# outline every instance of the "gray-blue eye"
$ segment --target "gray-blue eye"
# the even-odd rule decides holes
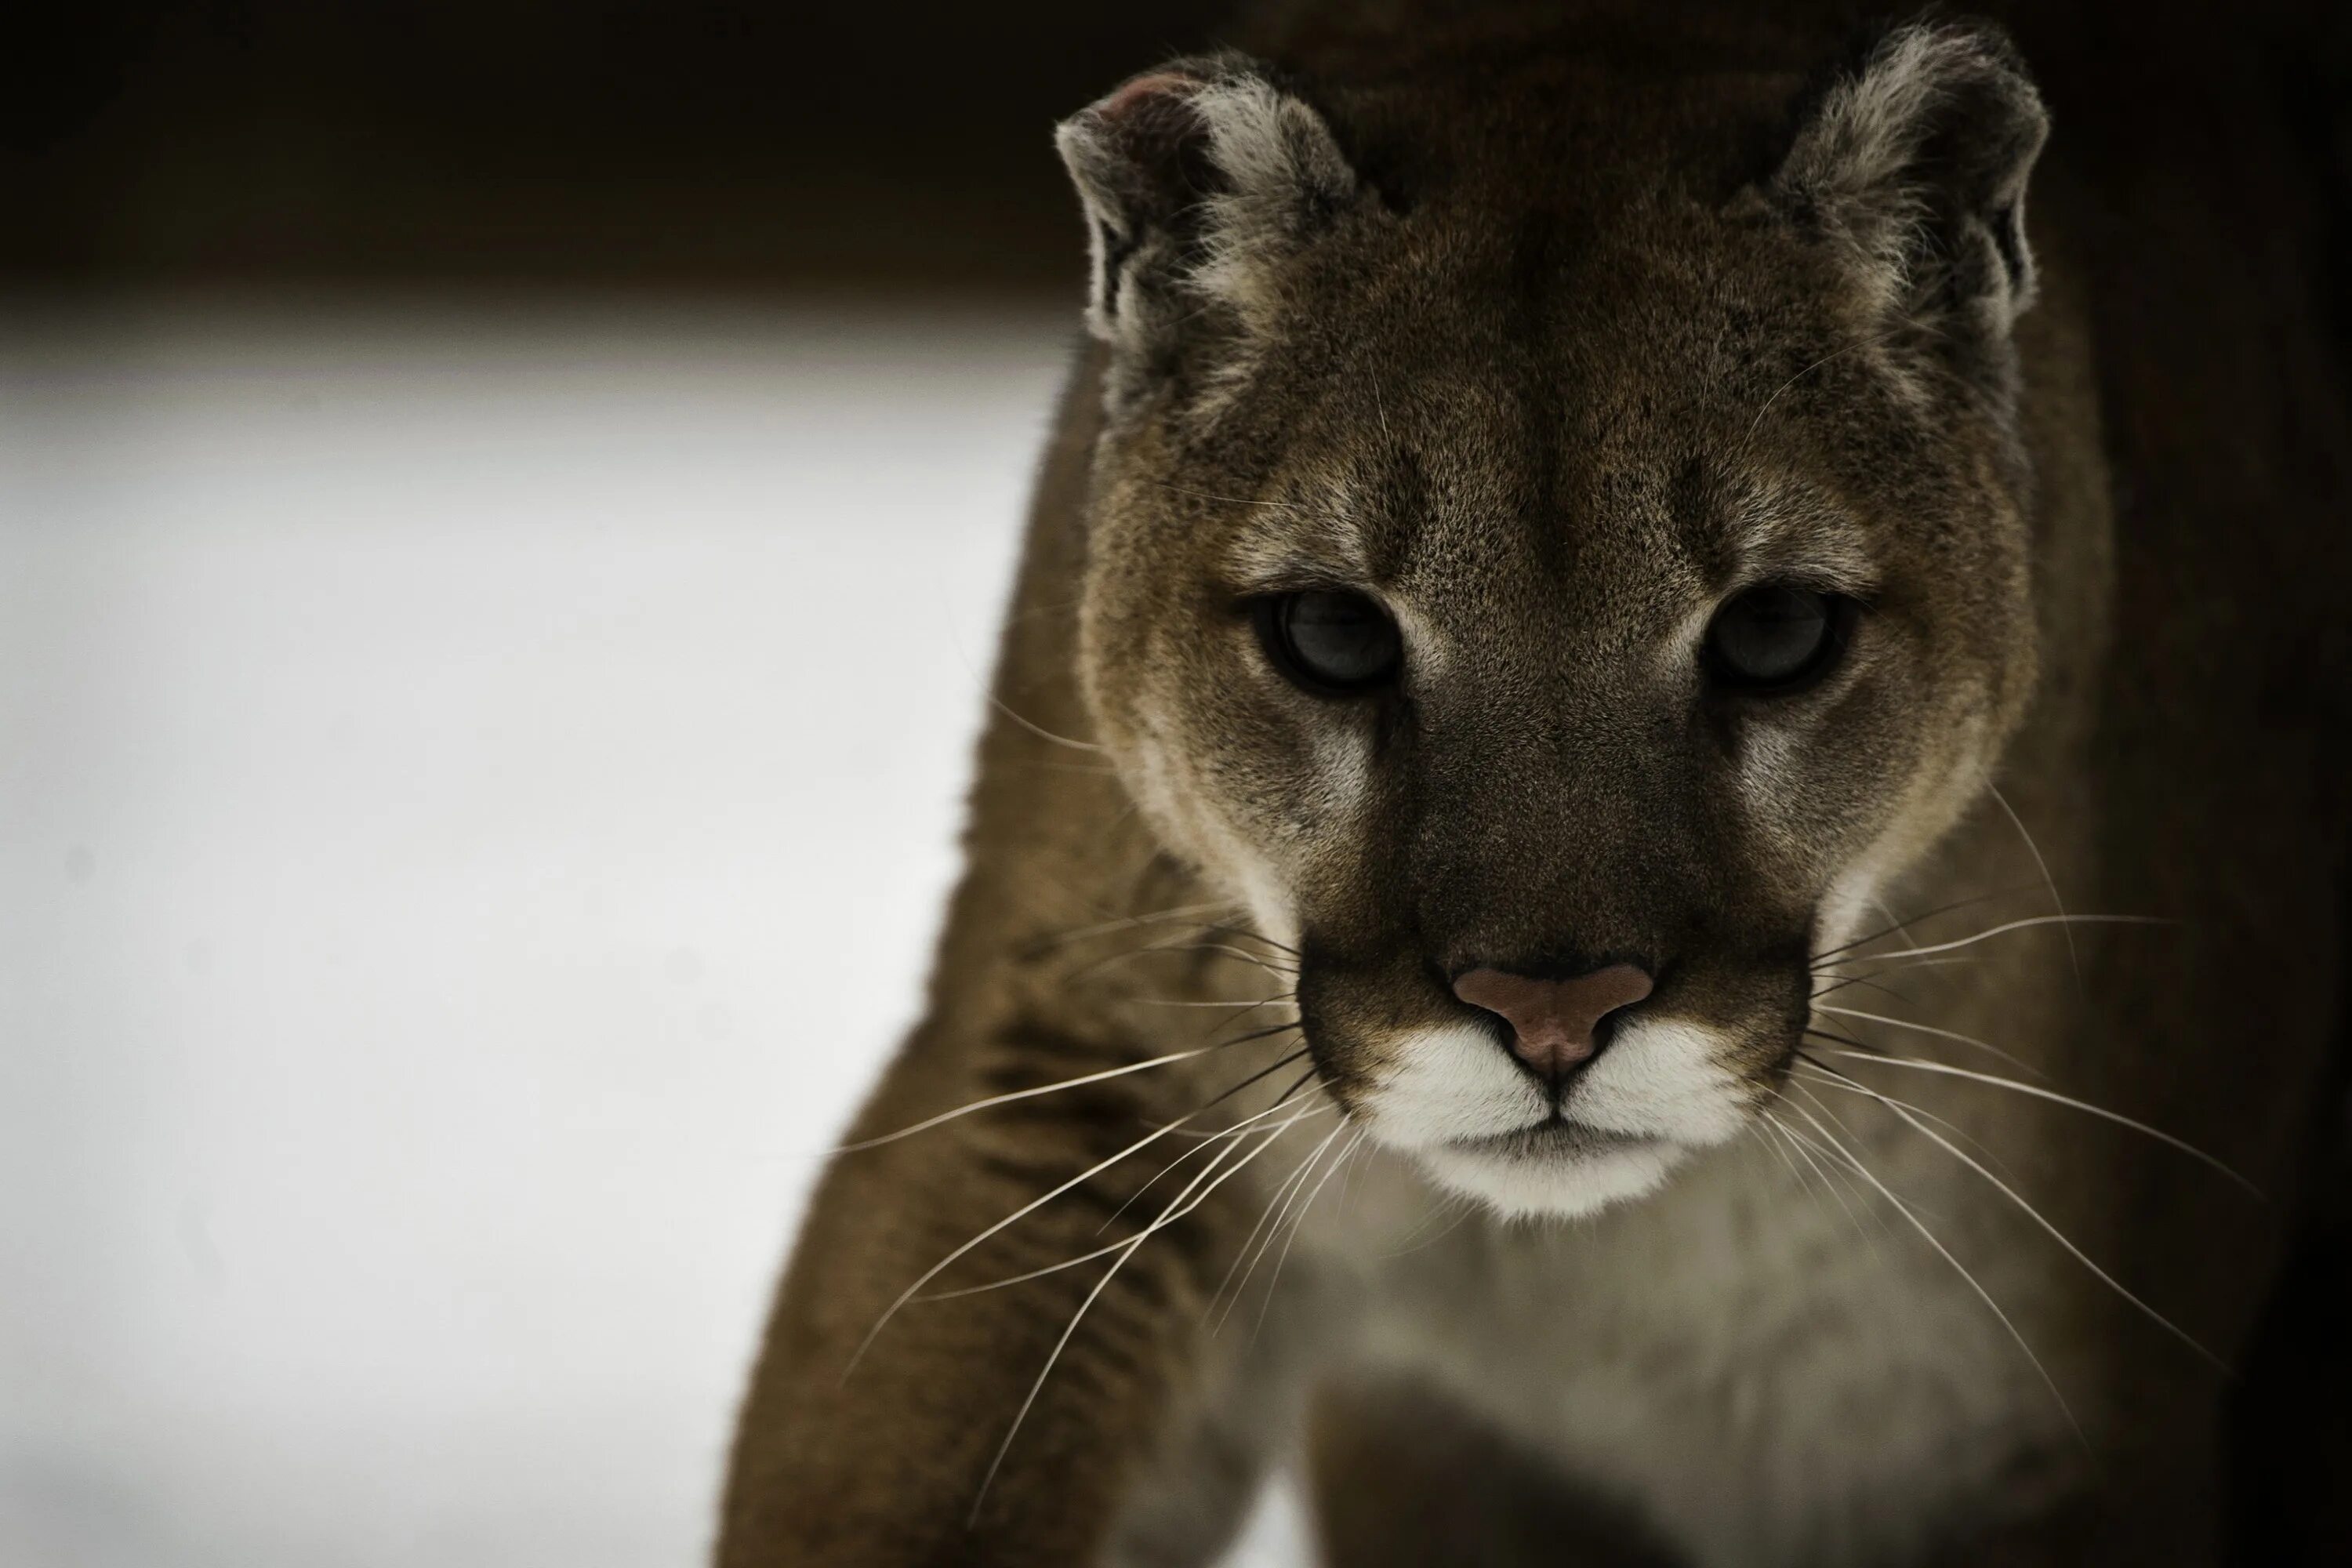
[[[1253,617],[1265,655],[1279,671],[1303,689],[1319,696],[1340,697],[1360,694],[1393,681],[1402,662],[1402,638],[1396,624],[1376,603],[1362,595],[1335,590],[1309,590],[1257,599],[1252,605]]]
[[[1784,584],[1767,584],[1739,593],[1719,610],[1706,634],[1706,659],[1710,674],[1723,686],[1748,691],[1786,690],[1802,685],[1826,671],[1843,649],[1853,614],[1853,602],[1841,596]]]

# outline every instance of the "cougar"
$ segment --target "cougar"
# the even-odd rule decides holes
[[[718,1552],[723,1564],[1202,1564],[1218,1557],[1270,1477],[1292,1478],[1332,1563],[2202,1563],[2242,1512],[2230,1414],[2295,1232],[2335,1085],[2344,900],[2347,423],[2286,158],[2191,94],[2068,130],[2068,102],[2135,68],[2100,42],[1975,22],[1930,16],[1851,36],[1831,8],[1590,4],[1550,7],[1291,6],[1227,52],[1178,58],[1131,79],[1058,128],[1092,258],[1087,343],[1044,464],[928,1010],[828,1165],[783,1282],[739,1428]]]

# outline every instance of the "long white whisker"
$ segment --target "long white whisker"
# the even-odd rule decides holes
[[[2225,1373],[2231,1371],[2227,1363],[2117,1281],[2017,1192],[1987,1167],[1913,1115],[1908,1108],[1885,1096],[1841,1075],[1823,1075],[1819,1081],[1871,1098],[1989,1182],[2087,1269],[2119,1296]]]
[[[1786,1149],[1764,1136],[1766,1128],[1778,1127],[1767,1110],[1759,1121],[1750,1124],[1749,1131],[1759,1144],[1766,1148],[1777,1157],[1790,1172],[1797,1185],[1802,1190],[1810,1191],[1803,1175]]]
[[[1107,749],[1097,743],[1072,739],[1048,731],[1020,714],[991,692],[988,699],[993,706],[1026,731],[1050,742],[1075,750],[1100,753]]]
[[[1767,1112],[1764,1118],[1765,1122],[1784,1138],[1819,1175],[1822,1184],[1859,1233],[1875,1248],[1876,1241],[1863,1223],[1814,1152],[1807,1146],[1807,1141],[1794,1130],[1785,1126]]]
[[[2010,1179],[2015,1180],[2015,1173],[2000,1156],[1956,1122],[1910,1102],[1901,1102],[1908,1110],[1958,1137],[1981,1152]],[[1806,1086],[1803,1080],[1792,1076],[1790,1080],[1821,1112],[1859,1142],[1859,1138],[1835,1113],[1830,1106]],[[1806,1063],[1819,1071],[1835,1071],[1807,1057]]]
[[[1306,1183],[1313,1166],[1331,1142],[1346,1128],[1344,1122],[1311,1149],[1274,1190],[1257,1224],[1244,1239],[1241,1248],[1204,1311],[1203,1321],[1214,1308],[1245,1257],[1250,1262],[1212,1331],[1219,1333],[1239,1302],[1257,1263],[1280,1232],[1283,1217],[1288,1215],[1290,1205]],[[1257,1243],[1255,1256],[1251,1255],[1252,1243]],[[1258,1240],[1261,1231],[1265,1234],[1263,1243]]]
[[[1842,957],[1831,964],[1815,968],[1812,972],[1816,977],[1838,981],[1845,984],[1874,983],[1882,975],[1903,973],[1926,967],[1971,967],[1982,962],[1981,955],[1916,959],[1908,963],[1888,963],[1863,973],[1850,973],[1843,972],[1843,966],[1851,963],[1874,962],[1882,958],[1900,955],[1866,952]],[[1814,994],[1826,994],[1833,986]]]
[[[1096,937],[1175,921],[1186,922],[1197,931],[1255,943],[1296,960],[1297,950],[1247,926],[1198,917],[1241,910],[1239,900],[1223,900],[1173,907],[1159,910],[1112,917],[1092,925],[1068,929],[1045,937],[1032,946],[1038,951],[1047,951],[1087,941]]]
[[[1429,1209],[1391,1251],[1380,1255],[1382,1261],[1399,1258],[1433,1247],[1465,1224],[1479,1209],[1476,1201],[1458,1194],[1446,1194],[1430,1205]]]
[[[1238,900],[1214,900],[1141,914],[1123,916],[1097,924],[1057,933],[1050,939],[1055,945],[1063,945],[1117,931],[1130,930],[1139,926],[1236,909]]]
[[[1045,1205],[1185,1125],[1202,1112],[1197,1111],[1177,1121],[1154,1129],[1140,1139],[1052,1189],[978,1233],[937,1262],[902,1291],[868,1331],[845,1364],[841,1379],[845,1384],[884,1328],[905,1305],[950,1266],[979,1246]],[[1274,1113],[1279,1103],[1248,1120],[1256,1120]]]
[[[1895,960],[1934,954],[1968,947],[1990,938],[2015,931],[2047,925],[2103,924],[2168,925],[2175,922],[2156,917],[2102,915],[2051,915],[2022,918],[2008,921],[1965,938],[1889,952],[1873,952],[1865,956],[1872,961]]]
[[[1236,1135],[1242,1130],[1235,1128],[1202,1134],[1195,1143],[1163,1166],[1132,1193],[1097,1226],[1095,1234],[1099,1235],[1116,1222],[1148,1193],[1157,1183],[1205,1149]]]
[[[1958,1258],[1875,1173],[1856,1160],[1853,1166],[1958,1273],[1978,1297],[1990,1310],[2039,1374],[2085,1451],[2089,1451],[2088,1440],[2054,1380],[2010,1316]],[[1826,1129],[1804,1107],[1788,1103],[1827,1136]]]
[[[1038,1087],[1006,1093],[974,1101],[889,1133],[837,1146],[832,1152],[835,1157],[881,1146],[987,1109],[1121,1077],[1202,1056],[1223,1047],[1215,1045],[1181,1051]]]
[[[1871,1063],[1955,1077],[1990,1085],[2063,1105],[2142,1133],[2194,1158],[2216,1170],[2258,1198],[2263,1197],[2256,1184],[2214,1156],[2159,1129],[2089,1102],[2032,1085],[1942,1063],[1824,1047],[1823,1053]]]
[[[982,1479],[967,1521],[976,1521],[986,1495],[1026,1416],[1088,1310],[1126,1264],[1156,1232],[1177,1217],[1164,1212],[1153,1224],[1124,1244],[1120,1254],[1090,1290],[1072,1316],[1030,1389]],[[1237,1174],[1272,1145],[1285,1129],[1276,1129],[1212,1184],[1211,1190]]]
[[[1960,1140],[1990,1162],[2010,1180],[2018,1180],[2018,1173],[2009,1168],[2009,1163],[1990,1150],[1984,1140],[1948,1117],[1940,1117],[1922,1105],[1914,1105],[1908,1100],[1903,1100],[1903,1109],[1917,1117],[1924,1117]],[[1840,1126],[1846,1126],[1830,1108],[1830,1103],[1804,1086],[1804,1081],[1793,1078],[1790,1080],[1804,1092],[1804,1098],[1813,1103],[1813,1109]],[[1815,1060],[1810,1056],[1805,1056],[1806,1065],[1819,1072],[1837,1072],[1837,1070]],[[1853,1139],[1853,1129],[1846,1129],[1846,1135]]]
[[[1813,1146],[1826,1154],[1833,1154],[1841,1167],[1861,1172],[1863,1163],[1854,1150],[1841,1142],[1815,1115],[1792,1102],[1787,1102],[1790,1109],[1804,1116],[1812,1126],[1822,1141]],[[1849,1138],[1854,1136],[1818,1098],[1810,1096],[1816,1108],[1848,1133]],[[1798,1132],[1795,1128],[1787,1128],[1791,1134]]]
[[[1182,938],[1106,954],[1076,968],[1071,976],[1075,979],[1113,965],[1160,954],[1207,952],[1229,956],[1253,965],[1286,983],[1295,981],[1297,968],[1264,954],[1220,942],[1206,942]],[[1209,930],[1205,925],[1197,929]]]
[[[1134,1237],[1123,1237],[1083,1254],[1016,1275],[977,1285],[928,1294],[916,1299],[921,1302],[942,1301],[988,1292],[1033,1280],[1111,1255],[1129,1246]],[[1194,1199],[1193,1194],[1250,1134],[1246,1129],[1233,1129],[1216,1136],[1226,1144],[1178,1194],[1153,1226],[1183,1218],[1207,1200],[1208,1192]],[[1268,1137],[1276,1137],[1306,1119],[1333,1110],[1337,1107],[1318,1107],[1305,1110],[1262,1131]],[[1190,1150],[1182,1158],[1190,1158],[1209,1144]]]
[[[1938,1027],[1883,1015],[1816,1002],[1812,1005],[1815,1011],[1857,1018],[1952,1041],[1981,1049],[2026,1071],[2041,1076],[2038,1069],[2010,1053],[1978,1038]]]
[[[1166,481],[1152,481],[1160,488],[1189,496],[1227,504],[1254,506],[1279,510],[1295,515],[1300,509],[1293,503],[1272,500],[1229,496],[1193,489]]]
[[[1912,936],[1907,923],[1900,917],[1881,899],[1874,898],[1872,901],[1878,910],[1889,922],[1888,933],[1899,934],[1906,942],[1914,942],[1916,939]]]
[[[1295,1246],[1320,1193],[1362,1143],[1369,1129],[1359,1127],[1355,1135],[1341,1150],[1307,1195],[1280,1252],[1262,1300],[1260,1311],[1253,1327],[1252,1344],[1262,1331],[1289,1253]]]
[[[2027,826],[1989,775],[1986,780],[1988,791],[2015,827],[2033,859],[2050,894],[2053,908],[2060,917],[2065,917],[2065,908],[2047,863]],[[2078,952],[2070,923],[2062,928],[2078,992],[2084,984]]]
[[[1778,1154],[1795,1178],[1801,1190],[1804,1192],[1816,1209],[1826,1219],[1827,1210],[1821,1205],[1820,1195],[1789,1151],[1795,1147],[1788,1130],[1766,1110],[1758,1124],[1759,1142],[1763,1142]],[[1775,1142],[1763,1137],[1766,1131],[1778,1136],[1779,1142]],[[1818,1162],[1808,1161],[1809,1164],[1819,1173]]]

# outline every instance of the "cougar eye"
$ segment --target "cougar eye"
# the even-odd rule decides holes
[[[1318,695],[1339,696],[1358,694],[1393,679],[1402,659],[1402,639],[1396,625],[1381,608],[1364,595],[1342,591],[1309,590],[1257,599],[1252,607],[1258,636],[1269,659],[1291,681]]]
[[[1792,688],[1824,671],[1840,653],[1852,620],[1853,602],[1843,597],[1790,585],[1772,584],[1751,588],[1735,596],[1719,610],[1706,634],[1706,662],[1716,679],[1726,686],[1752,691]]]

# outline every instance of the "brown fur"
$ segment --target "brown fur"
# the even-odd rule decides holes
[[[1827,910],[1858,863],[1922,941],[2048,910],[2040,862],[2073,910],[2179,923],[2018,933],[1886,981],[1906,992],[1844,1002],[1999,1043],[2053,1087],[2188,1138],[2253,1178],[2272,1206],[2252,1205],[2209,1168],[2042,1100],[1873,1068],[1870,1081],[1948,1121],[2117,1280],[2226,1360],[2246,1344],[2284,1242],[2326,1050],[2337,1023],[2347,572],[2342,389],[2315,343],[2301,199],[2257,121],[2101,110],[2128,65],[2053,29],[2044,86],[2060,133],[2032,178],[2029,257],[2000,230],[2039,139],[2039,100],[1999,36],[1913,35],[1940,42],[1915,143],[1876,147],[1843,118],[1889,57],[1844,54],[1836,17],[1301,7],[1261,29],[1272,73],[1242,56],[1178,62],[1064,133],[1095,226],[1100,339],[1076,377],[1041,482],[928,1016],[850,1137],[872,1139],[987,1097],[1221,1042],[1196,1058],[997,1107],[842,1157],[794,1252],[741,1421],[719,1554],[724,1564],[1205,1562],[1294,1434],[1318,1434],[1319,1506],[1422,1524],[1332,1521],[1336,1561],[1435,1561],[1412,1531],[1464,1513],[1409,1498],[1496,1466],[1558,1477],[1559,1499],[1493,1510],[1492,1540],[1451,1560],[1512,1561],[1582,1498],[1591,1535],[1726,1562],[2206,1562],[2220,1552],[2221,1382],[1965,1169],[1866,1101],[1839,1104],[1859,1154],[1931,1211],[1957,1259],[2011,1312],[2084,1430],[2079,1445],[2033,1372],[1954,1274],[1860,1179],[1784,1172],[1751,1146],[1680,1150],[1664,1189],[1568,1228],[1508,1226],[1480,1212],[1437,1237],[1409,1236],[1431,1190],[1409,1152],[1361,1140],[1349,1205],[1293,1189],[1302,1230],[1278,1289],[1255,1274],[1220,1332],[1222,1310],[1276,1183],[1332,1127],[1335,1110],[1153,1234],[1089,1308],[982,1490],[1017,1410],[1111,1257],[974,1296],[910,1302],[853,1357],[909,1285],[955,1248],[1177,1118],[1229,1127],[1293,1089],[1382,1132],[1380,1098],[1424,1030],[1475,1022],[1441,983],[1473,962],[1578,965],[1631,956],[1658,970],[1646,1014],[1703,1025],[1741,1117],[1806,1104],[1810,962],[1841,935]],[[1778,518],[1780,564],[1862,563],[1872,606],[1848,660],[1821,689],[1770,712],[1722,701],[1662,639],[1705,616],[1760,510]],[[1343,569],[1405,609],[1410,700],[1333,704],[1292,689],[1260,656],[1234,602]],[[930,1291],[1018,1276],[1138,1236],[1211,1157],[1168,1133],[974,1248]],[[1580,1432],[1652,1433],[1661,1454],[1593,1455]],[[1876,1030],[1900,1054],[2011,1070]]]

